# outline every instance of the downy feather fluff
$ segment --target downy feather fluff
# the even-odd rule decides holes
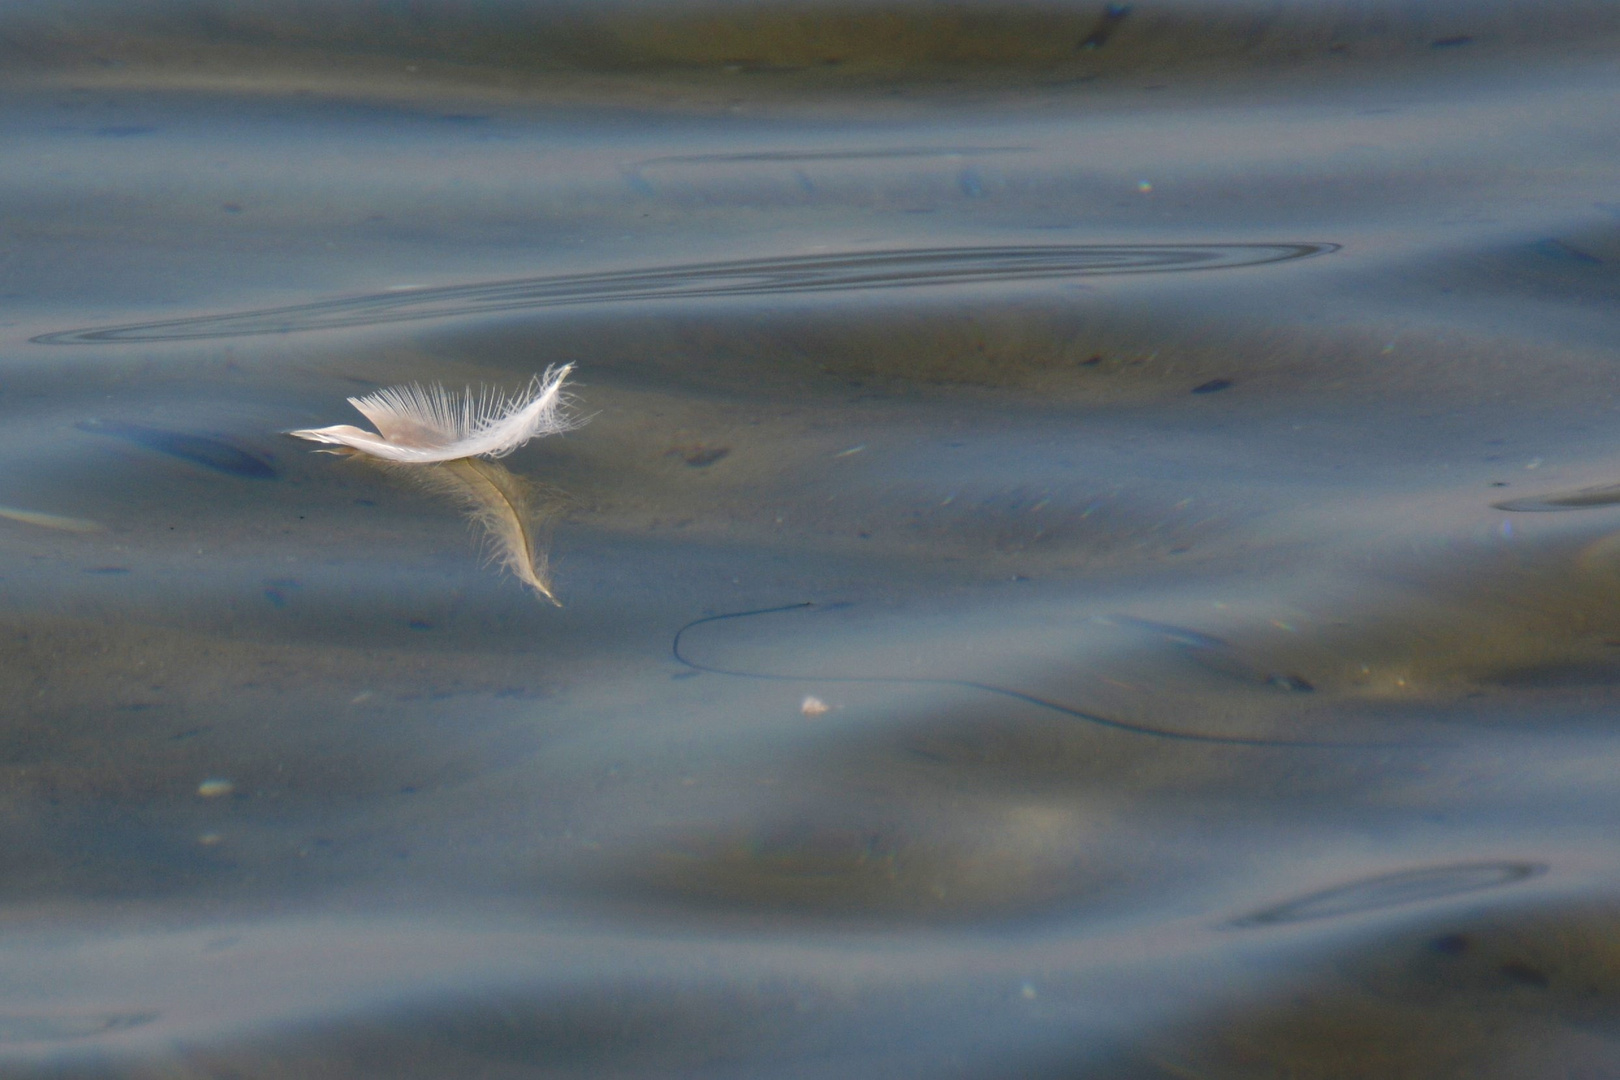
[[[579,424],[564,412],[563,384],[573,365],[567,364],[535,377],[527,388],[509,398],[497,390],[485,389],[456,396],[441,385],[406,384],[347,400],[377,427],[376,434],[348,424],[292,431],[288,434],[320,443],[333,444],[399,463],[445,462],[477,457],[502,458],[535,437],[564,432]]]

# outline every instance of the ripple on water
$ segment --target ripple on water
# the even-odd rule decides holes
[[[1620,484],[1611,484],[1572,489],[1492,503],[1494,509],[1515,512],[1558,512],[1603,507],[1620,504]]]
[[[1276,243],[1272,244],[1138,244],[996,246],[901,249],[723,261],[600,273],[559,275],[423,289],[411,289],[269,309],[49,333],[31,339],[38,344],[77,344],[190,340],[372,325],[483,313],[630,300],[729,297],[860,290],[1221,269],[1293,260],[1336,251],[1339,245],[1324,243]]]
[[[1516,883],[1539,875],[1547,870],[1544,865],[1530,862],[1501,861],[1462,863],[1403,871],[1364,879],[1318,892],[1259,911],[1234,921],[1233,925],[1245,927],[1289,923],[1346,916]]]
[[[103,1013],[48,1015],[44,1014],[0,1014],[0,1044],[39,1042],[54,1042],[86,1038],[141,1026],[157,1018],[158,1013],[139,1012],[135,1013]]]

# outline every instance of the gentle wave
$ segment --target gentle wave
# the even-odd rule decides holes
[[[1152,244],[961,247],[841,253],[716,262],[601,273],[561,275],[443,287],[404,290],[269,309],[48,333],[30,339],[37,344],[83,344],[190,340],[354,327],[475,314],[616,301],[727,297],[919,287],[923,286],[1221,269],[1300,259],[1339,250],[1331,243],[1278,243],[1274,244]]]

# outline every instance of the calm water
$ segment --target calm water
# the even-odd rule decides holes
[[[834,1077],[1379,1078],[1620,1077],[1620,9],[1609,3],[904,3],[288,3],[14,4],[0,23],[0,1076],[24,1078]],[[441,489],[282,434],[357,419],[345,398],[410,380],[509,389],[569,361],[582,427],[503,460],[537,495],[534,514],[560,607],[524,588]]]

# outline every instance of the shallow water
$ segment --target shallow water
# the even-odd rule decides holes
[[[1,1075],[18,1077],[869,1076],[1204,1078],[1620,1075],[1620,870],[1614,837],[1620,693],[1619,13],[1609,4],[890,3],[300,4],[20,4],[0,17],[0,688]],[[516,483],[532,483],[556,607],[505,573],[443,489],[282,434],[356,419],[345,398],[411,380],[510,389],[569,361],[581,427],[503,459]]]

